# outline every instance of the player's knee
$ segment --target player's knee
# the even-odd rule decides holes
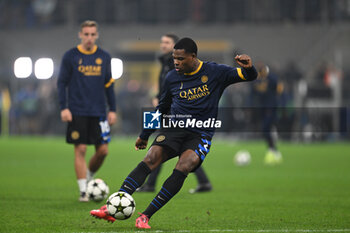
[[[181,171],[185,173],[186,174],[190,173],[193,169],[197,167],[200,162],[200,161],[199,157],[195,154],[190,154],[192,155],[185,156],[181,156],[176,166],[176,169]]]
[[[147,154],[143,161],[146,163],[151,170],[155,169],[160,163],[162,161],[160,161],[158,156],[154,154]]]
[[[76,145],[75,148],[76,154],[80,156],[85,156],[87,150],[87,146],[85,145]]]
[[[100,152],[97,154],[101,157],[103,157],[107,156],[108,152],[109,152],[107,147],[103,147],[105,148],[101,148],[98,152]]]
[[[162,154],[161,150],[157,149],[151,148],[148,152],[143,160],[143,162],[145,162],[151,170],[156,169],[154,168],[158,167],[162,160]]]

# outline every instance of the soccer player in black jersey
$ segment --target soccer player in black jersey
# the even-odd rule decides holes
[[[166,76],[169,71],[175,69],[172,54],[174,46],[179,39],[176,35],[172,34],[166,34],[161,37],[161,41],[160,45],[161,55],[159,58],[161,65],[161,70],[159,75],[158,86],[159,92],[154,102],[154,106],[157,106],[164,86]],[[212,190],[212,186],[203,168],[199,167],[194,173],[197,179],[198,183],[197,187],[189,190],[190,193],[207,192]],[[141,187],[135,191],[142,192],[155,192],[156,181],[162,166],[160,165],[152,171],[147,180]]]
[[[86,21],[82,23],[79,35],[81,42],[78,46],[67,51],[63,57],[57,82],[62,122],[68,122],[66,138],[67,143],[74,144],[75,163],[75,168],[80,194],[79,201],[86,202],[89,200],[86,194],[86,189],[87,183],[102,164],[108,152],[108,143],[110,140],[110,126],[116,122],[116,105],[113,84],[114,80],[111,74],[111,58],[109,54],[97,46],[95,43],[98,38],[98,24],[94,21]],[[87,168],[85,157],[88,143],[95,145],[95,153],[91,158]],[[106,115],[106,101],[109,106],[109,111]]]
[[[191,38],[183,38],[178,41],[174,47],[173,54],[175,69],[168,73],[165,82],[164,87],[157,110],[164,114],[170,112],[171,115],[191,116],[190,121],[211,120],[216,118],[218,110],[218,103],[225,88],[231,84],[244,81],[250,81],[256,79],[257,73],[252,63],[251,58],[247,55],[238,55],[234,58],[242,68],[236,68],[211,62],[206,62],[200,61],[197,57],[197,45]],[[213,128],[199,127],[170,130],[162,129],[149,149],[145,157],[127,177],[119,190],[131,194],[139,187],[143,184],[147,176],[160,164],[174,157],[179,157],[178,161],[173,172],[163,184],[161,189],[146,209],[136,220],[135,227],[142,229],[147,229],[151,228],[148,223],[153,214],[168,202],[181,188],[188,174],[200,166],[209,151],[214,130]],[[141,150],[147,147],[148,139],[153,130],[145,130],[145,128],[135,142],[135,150]],[[113,222],[115,219],[109,215],[105,205],[99,209],[90,211],[91,215]]]

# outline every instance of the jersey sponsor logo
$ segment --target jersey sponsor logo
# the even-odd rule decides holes
[[[71,137],[74,141],[75,140],[79,139],[80,135],[78,131],[74,131],[71,133]]]
[[[86,76],[101,76],[102,67],[100,65],[94,66],[96,65],[89,65],[83,66],[85,65],[79,65],[78,67],[78,71],[82,73]]]
[[[165,136],[164,135],[160,135],[156,138],[156,142],[161,142],[165,140]]]
[[[201,98],[205,96],[210,95],[210,92],[208,88],[207,84],[197,87],[188,89],[180,92],[179,94],[180,98],[187,99],[188,101]]]
[[[101,65],[103,61],[102,60],[101,58],[97,58],[96,57],[95,62],[97,65]]]
[[[204,83],[206,83],[208,80],[208,76],[204,75],[201,77],[201,81]]]

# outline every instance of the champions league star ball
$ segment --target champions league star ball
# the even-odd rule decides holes
[[[109,188],[107,184],[101,179],[97,179],[94,179],[88,182],[87,187],[87,194],[89,198],[89,200],[92,200],[98,202],[103,200],[108,197],[109,192]]]
[[[107,201],[107,208],[109,215],[110,215],[115,218],[120,220],[124,220],[130,218],[133,214],[135,212],[136,204],[132,196],[125,192],[116,192],[111,195],[110,196]]]
[[[234,157],[234,163],[238,166],[246,166],[250,164],[251,160],[251,156],[249,152],[245,150],[241,150],[237,152]]]

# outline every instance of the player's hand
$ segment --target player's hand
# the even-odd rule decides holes
[[[141,150],[146,149],[148,141],[146,140],[144,140],[139,137],[138,137],[135,143],[135,150]]]
[[[251,68],[252,66],[252,62],[250,56],[246,55],[247,54],[244,54],[240,55],[236,55],[235,58],[236,61],[241,67],[246,68]]]
[[[64,122],[71,122],[72,120],[72,115],[69,109],[67,108],[68,109],[63,109],[61,112],[61,120]]]
[[[117,119],[117,114],[114,112],[110,111],[108,114],[107,118],[109,125],[112,125],[116,123]]]

